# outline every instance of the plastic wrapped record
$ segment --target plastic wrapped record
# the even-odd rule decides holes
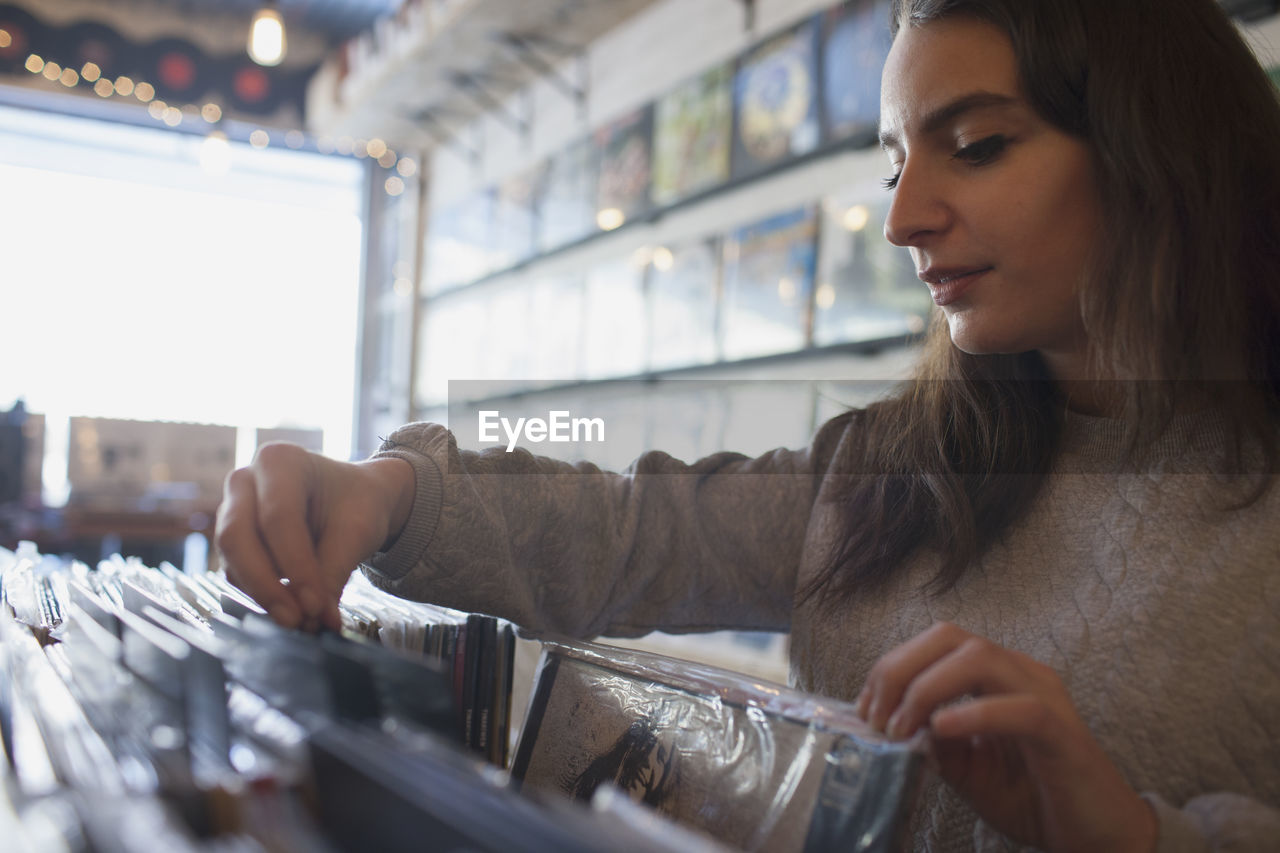
[[[888,0],[850,0],[824,13],[822,21],[823,39],[821,87],[822,95],[824,140],[828,142],[855,139],[869,145],[875,142],[878,128],[881,72],[892,41],[889,27],[890,7]]]
[[[654,131],[654,156],[652,194],[654,203],[659,206],[667,205],[724,183],[729,179],[733,115],[732,66],[724,63],[681,85],[658,100],[655,106]]]
[[[825,199],[822,209],[821,251],[814,300],[814,343],[818,346],[896,337],[923,331],[932,304],[928,291],[915,275],[915,268],[907,250],[892,245],[883,237],[883,222],[889,208],[886,199],[868,199],[866,193],[844,193]]]
[[[611,230],[647,212],[651,206],[650,192],[652,157],[653,109],[650,105],[619,118],[595,132],[594,138],[599,164],[599,175],[596,214],[597,225],[603,230]]]
[[[812,208],[804,207],[780,214],[737,230],[731,237],[725,252],[724,291],[721,326],[721,346],[723,359],[733,360],[792,351],[806,346],[811,292],[816,260],[816,213]]]
[[[727,671],[655,655],[593,644],[555,640],[546,643],[512,771],[523,786],[589,800],[602,785],[611,785],[677,823],[700,831],[735,849],[747,851],[837,850],[890,851],[900,850],[908,832],[925,763],[923,736],[907,742],[889,742],[871,732],[848,704],[809,695]]]
[[[748,51],[740,60],[734,83],[735,116],[732,156],[732,174],[734,178],[746,177],[791,158],[814,150],[820,142],[818,68],[819,17],[812,17],[786,32],[769,39]]]

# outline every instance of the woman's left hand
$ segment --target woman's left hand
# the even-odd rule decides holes
[[[932,731],[941,776],[993,827],[1016,841],[1050,851],[1154,851],[1158,827],[1152,809],[1133,790],[1090,733],[1057,674],[1046,665],[947,623],[940,623],[884,655],[872,669],[857,700],[858,713],[875,728],[899,739],[928,724]]]

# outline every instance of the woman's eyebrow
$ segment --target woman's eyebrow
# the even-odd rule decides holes
[[[925,135],[933,134],[964,114],[975,110],[997,108],[1011,106],[1017,103],[1018,99],[1012,96],[984,91],[979,91],[960,96],[927,113],[921,121],[921,133]],[[882,127],[879,133],[880,146],[885,149],[899,145],[899,138],[896,132]]]

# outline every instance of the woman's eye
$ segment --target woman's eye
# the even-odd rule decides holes
[[[954,158],[965,162],[971,165],[983,165],[993,161],[1004,151],[1008,144],[1008,138],[1002,135],[996,134],[962,147],[953,154]]]
[[[899,174],[895,174],[887,178],[881,180],[882,186],[887,190],[893,190],[897,186],[899,179]]]

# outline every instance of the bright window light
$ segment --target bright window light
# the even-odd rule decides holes
[[[356,162],[219,140],[216,169],[201,137],[0,107],[0,183],[6,195],[0,214],[0,307],[8,368],[0,372],[0,409],[23,397],[29,410],[47,415],[45,482],[51,504],[65,498],[67,419],[73,415],[228,424],[243,428],[294,426],[323,428],[326,455],[351,458],[362,225],[360,214],[362,172]]]

